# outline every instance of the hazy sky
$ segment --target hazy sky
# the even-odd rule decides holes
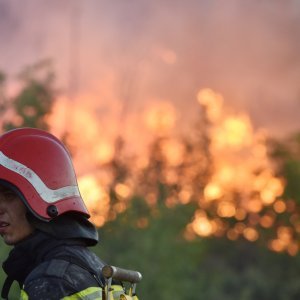
[[[110,101],[112,94],[128,105],[128,110],[140,110],[147,102],[155,100],[164,100],[173,102],[181,113],[183,122],[188,121],[195,111],[197,92],[202,88],[208,87],[223,94],[227,105],[238,111],[246,111],[251,117],[255,125],[266,127],[273,133],[287,133],[300,128],[299,118],[300,108],[300,1],[296,0],[167,0],[84,0],[0,0],[0,69],[9,74],[11,79],[24,67],[45,58],[51,58],[57,75],[56,85],[64,92],[70,94],[70,85],[74,93],[94,94],[100,105]]]

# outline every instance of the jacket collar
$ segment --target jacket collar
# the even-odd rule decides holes
[[[53,244],[52,238],[46,234],[39,231],[35,231],[34,233],[24,240],[14,246],[14,247],[10,252],[8,257],[2,266],[6,274],[13,279],[18,281],[21,286],[23,282],[32,269],[39,263],[40,263],[50,242]]]

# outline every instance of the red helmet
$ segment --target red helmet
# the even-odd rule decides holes
[[[61,141],[51,134],[45,131],[33,128],[21,128],[6,132],[0,138],[0,180],[12,185],[16,187],[21,193],[21,197],[29,209],[39,218],[43,220],[50,220],[57,216],[67,212],[77,212],[89,217],[89,214],[80,194],[75,173],[69,153]]]

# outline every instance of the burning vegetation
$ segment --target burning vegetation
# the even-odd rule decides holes
[[[197,96],[200,109],[198,126],[193,132],[183,136],[175,135],[177,113],[172,104],[165,102],[154,102],[144,113],[138,128],[131,127],[131,131],[124,136],[118,135],[116,126],[110,123],[100,124],[97,118],[87,106],[77,105],[67,108],[67,102],[58,101],[50,119],[54,133],[60,134],[58,123],[54,120],[66,110],[71,109],[73,114],[70,129],[66,136],[66,141],[74,151],[75,166],[80,175],[78,179],[82,195],[92,215],[92,220],[97,226],[101,226],[108,220],[113,219],[127,208],[133,196],[140,195],[154,214],[159,201],[163,201],[168,208],[195,202],[197,207],[191,220],[187,221],[184,237],[189,240],[199,237],[225,236],[232,241],[242,238],[252,241],[263,241],[271,249],[278,252],[286,251],[291,255],[297,255],[299,248],[298,235],[300,231],[299,220],[294,200],[283,198],[285,183],[284,179],[276,175],[276,170],[268,155],[266,131],[254,129],[250,119],[246,114],[236,113],[226,111],[223,96],[210,89],[201,89]],[[146,217],[141,217],[136,225],[142,228],[147,227],[148,221]]]

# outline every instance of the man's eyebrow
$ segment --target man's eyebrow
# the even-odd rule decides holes
[[[0,189],[0,193],[6,196],[15,195],[15,192],[11,190],[7,189]]]

